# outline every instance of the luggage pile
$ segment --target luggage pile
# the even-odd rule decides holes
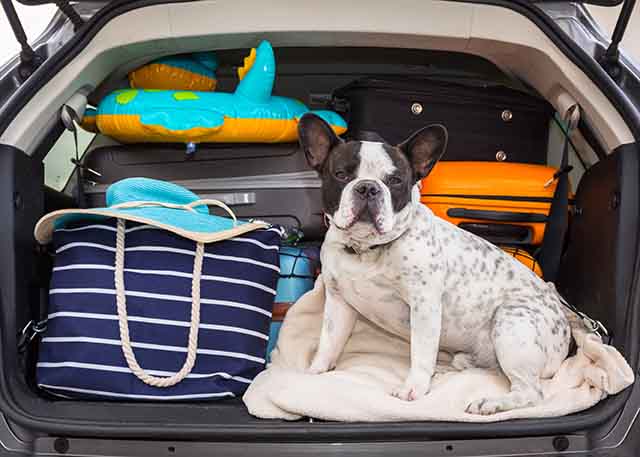
[[[98,111],[86,114],[84,127],[105,133],[119,129],[113,136],[125,143],[92,148],[78,170],[78,191],[87,208],[58,211],[45,216],[37,226],[37,239],[55,252],[46,329],[40,342],[37,376],[38,387],[62,398],[175,401],[239,396],[268,362],[286,312],[303,294],[312,289],[320,270],[320,244],[326,231],[319,180],[296,143],[295,124],[307,106],[271,95],[276,66],[270,45],[264,43],[249,55],[239,70],[236,94],[264,97],[275,114],[253,124],[245,119],[221,120],[214,108],[208,121],[196,105],[215,100],[221,111],[234,95],[215,93],[217,60],[210,52],[161,59],[130,74],[131,89],[114,92]],[[469,79],[390,78],[363,78],[336,90],[327,110],[319,111],[336,131],[352,139],[380,138],[395,145],[411,131],[430,123],[444,123],[451,135],[446,155],[421,186],[421,201],[439,216],[498,245],[540,275],[553,281],[566,228],[570,201],[567,177],[567,139],[560,170],[547,166],[548,131],[553,112],[547,103],[520,90]],[[160,95],[195,108],[176,116],[152,108]],[[115,114],[128,116],[126,125],[114,118]],[[145,129],[147,121],[165,128]],[[295,108],[282,118],[277,110]]]
[[[553,119],[551,106],[544,100],[513,88],[460,78],[409,78],[363,78],[335,91],[334,106],[344,108],[341,112],[349,122],[348,138],[358,139],[379,138],[396,145],[410,132],[432,123],[444,124],[449,132],[447,151],[421,185],[421,201],[434,211],[436,215],[501,247],[545,279],[555,280],[567,224],[570,200],[568,180],[568,161],[569,133],[565,135],[560,170],[546,165],[550,123]]]

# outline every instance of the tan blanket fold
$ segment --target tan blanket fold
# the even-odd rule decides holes
[[[388,394],[392,387],[403,382],[410,365],[408,343],[361,318],[358,322],[334,371],[318,375],[305,374],[304,369],[309,365],[318,343],[324,303],[324,290],[321,276],[317,281],[314,289],[302,297],[287,313],[270,366],[255,379],[243,398],[250,413],[256,417],[294,420],[303,417],[342,421],[424,421],[491,422],[519,418],[539,418],[565,415],[590,408],[608,395],[616,394],[634,382],[634,374],[625,360],[615,348],[602,343],[598,336],[587,332],[579,318],[567,310],[572,322],[572,332],[578,346],[577,354],[566,360],[554,378],[543,381],[544,400],[540,405],[486,416],[468,414],[464,410],[471,401],[480,398],[498,396],[508,392],[509,382],[500,372],[482,369],[455,370],[448,364],[450,357],[444,353],[440,353],[437,371],[430,393],[419,401],[407,402],[394,398]]]

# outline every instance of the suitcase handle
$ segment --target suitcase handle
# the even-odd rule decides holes
[[[238,193],[224,193],[206,194],[202,196],[208,199],[214,199],[222,202],[229,206],[233,206],[250,205],[256,204],[257,201],[255,192],[240,192]]]
[[[464,208],[451,208],[447,210],[447,216],[454,218],[463,218],[503,222],[518,222],[539,223],[543,223],[547,221],[547,216],[539,213],[527,213],[502,211],[480,210],[472,210]]]
[[[464,222],[457,225],[461,228],[485,239],[495,244],[512,244],[517,245],[530,244],[532,240],[532,231],[531,227],[525,226],[500,223],[474,222]]]

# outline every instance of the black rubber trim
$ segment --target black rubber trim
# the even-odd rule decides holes
[[[475,219],[489,221],[506,222],[541,223],[547,221],[547,215],[536,213],[526,213],[503,211],[481,210],[474,210],[463,208],[451,208],[447,210],[447,216],[454,218],[462,218]]]
[[[0,408],[10,419],[28,428],[46,431],[53,434],[73,436],[85,435],[94,436],[153,437],[158,439],[215,437],[219,439],[245,439],[258,440],[297,439],[301,441],[347,439],[356,440],[371,439],[378,440],[444,437],[468,438],[477,437],[522,436],[526,426],[526,435],[551,435],[580,431],[602,424],[620,411],[630,396],[630,388],[591,409],[588,413],[542,420],[523,420],[492,424],[410,423],[370,424],[331,424],[319,423],[311,425],[263,423],[244,427],[209,426],[177,427],[167,418],[166,427],[137,423],[103,425],[71,420],[62,422],[58,417],[35,417],[7,396],[9,392],[4,377],[2,377]],[[575,64],[599,87],[620,113],[636,139],[640,139],[640,114],[624,94],[594,60],[572,42],[556,24],[534,5],[522,0],[447,0],[463,2],[494,5],[513,10],[530,19]],[[128,1],[115,1],[96,14],[80,32],[55,55],[46,61],[34,75],[19,89],[3,111],[0,121],[0,133],[6,129],[10,121],[51,75],[59,71],[78,54],[103,25],[116,16],[130,10],[154,4],[183,2],[178,0],[172,2],[148,0]],[[634,293],[629,300],[636,300],[638,294],[637,267],[634,276]],[[631,338],[630,352],[637,354],[638,344],[637,338]],[[633,314],[628,321],[637,332],[638,319]],[[637,367],[637,358],[629,361],[633,368]]]

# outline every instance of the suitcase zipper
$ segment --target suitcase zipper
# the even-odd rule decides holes
[[[490,200],[496,200],[509,201],[524,202],[549,203],[552,201],[552,197],[539,197],[517,196],[491,195],[474,195],[452,194],[432,194],[426,193],[420,195],[423,197],[456,198],[467,199]]]
[[[214,190],[222,190],[273,189],[310,188],[321,188],[321,181],[315,171],[298,172],[264,175],[242,176],[226,178],[182,180],[174,180],[173,182],[187,188],[193,192]],[[101,185],[86,186],[86,192],[89,194],[96,194],[105,193],[108,185],[100,184]]]

